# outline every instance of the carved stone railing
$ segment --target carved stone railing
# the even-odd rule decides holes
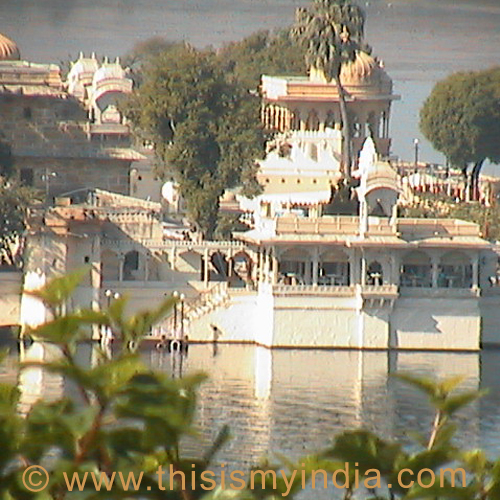
[[[366,308],[393,307],[395,302],[399,295],[397,286],[392,284],[378,285],[358,285],[356,287],[356,295],[359,302],[359,307],[366,309]]]
[[[440,287],[436,288],[424,287],[400,287],[399,291],[402,297],[429,298],[458,298],[479,297],[482,291],[478,288],[448,288]]]
[[[355,286],[334,286],[312,285],[289,285],[279,284],[277,285],[273,285],[272,290],[272,294],[283,296],[287,295],[300,296],[334,296],[338,297],[353,296],[355,295]]]
[[[193,300],[184,302],[182,318],[180,317],[179,306],[177,304],[177,314],[172,313],[162,321],[153,327],[151,332],[153,337],[160,337],[163,335],[169,338],[180,338],[182,332],[187,333],[190,323],[194,320],[213,311],[217,308],[226,306],[229,302],[230,298],[228,291],[228,286],[226,282],[220,282],[201,294]]]

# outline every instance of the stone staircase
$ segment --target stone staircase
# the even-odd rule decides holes
[[[228,284],[225,282],[220,282],[215,284],[208,290],[200,293],[198,297],[191,301],[185,301],[182,313],[178,302],[177,307],[177,315],[173,312],[160,323],[155,326],[152,331],[152,336],[160,338],[165,335],[168,338],[181,338],[183,332],[187,334],[191,323],[195,320],[199,319],[220,307],[225,307],[229,304],[230,298],[228,290]]]

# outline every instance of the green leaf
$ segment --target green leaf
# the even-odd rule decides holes
[[[85,275],[88,271],[87,267],[69,274],[65,275],[61,277],[55,278],[48,282],[41,290],[28,291],[24,292],[40,299],[54,311],[55,311],[58,306],[62,306],[71,296]]]
[[[208,464],[210,463],[215,455],[231,438],[230,429],[228,425],[224,425],[219,431],[214,441],[211,446],[204,455],[203,460]]]

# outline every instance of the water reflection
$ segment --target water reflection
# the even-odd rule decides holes
[[[480,355],[456,353],[397,353],[346,351],[274,350],[250,346],[222,345],[214,358],[211,346],[193,346],[184,365],[187,372],[203,370],[211,376],[202,388],[200,396],[199,423],[204,442],[189,443],[189,452],[208,445],[216,430],[224,424],[230,424],[234,438],[217,459],[242,467],[246,467],[275,450],[294,458],[324,447],[335,434],[346,428],[364,427],[388,437],[393,436],[408,442],[407,432],[409,428],[426,432],[432,420],[432,411],[415,391],[388,375],[397,371],[417,373],[440,378],[465,373],[464,388],[477,389],[480,385]],[[466,432],[460,433],[460,440],[468,445],[479,445],[481,432],[489,431],[489,425],[481,426],[480,404],[476,403],[458,417]],[[167,353],[150,353],[150,363],[166,371],[171,366],[164,361],[159,362]]]
[[[225,462],[243,470],[273,452],[280,452],[293,459],[323,447],[342,429],[363,427],[377,432],[386,437],[394,437],[409,443],[408,430],[418,430],[427,433],[432,419],[432,412],[421,395],[389,375],[401,371],[442,378],[460,374],[465,375],[464,389],[490,388],[487,396],[458,415],[460,430],[457,440],[468,447],[483,446],[493,454],[500,455],[500,416],[497,411],[500,400],[500,383],[497,376],[500,351],[488,351],[481,353],[384,352],[309,350],[273,350],[247,345],[219,345],[216,354],[212,345],[192,345],[187,353],[170,353],[165,349],[153,349],[142,352],[144,362],[174,377],[202,370],[211,376],[202,387],[199,398],[198,423],[201,437],[185,443],[186,452],[198,455],[209,446],[217,431],[225,424],[230,425],[233,438],[216,459],[218,463]],[[24,369],[18,376],[13,354],[0,367],[0,382],[17,380],[22,394],[21,410],[25,413],[37,398],[44,397],[54,399],[64,394],[75,396],[75,390],[56,376],[43,374],[39,368]],[[98,358],[98,346],[83,345],[78,354],[81,363],[94,364]],[[31,359],[46,359],[56,354],[46,347],[34,344],[29,352]]]

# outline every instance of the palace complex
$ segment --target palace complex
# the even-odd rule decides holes
[[[202,241],[180,223],[166,219],[165,213],[183,209],[173,184],[164,185],[162,200],[136,182],[148,168],[148,151],[134,148],[127,122],[121,115],[117,103],[132,90],[132,82],[120,62],[79,55],[63,82],[59,66],[23,62],[16,44],[2,37],[0,41],[0,105],[3,114],[2,133],[11,146],[22,181],[46,190],[47,205],[32,211],[23,279],[25,290],[37,288],[50,277],[82,268],[88,270],[69,307],[102,308],[117,294],[129,296],[129,312],[153,306],[175,291],[183,294],[182,313],[168,318],[151,332],[153,338],[189,336],[191,342],[250,342],[270,347],[318,347],[333,348],[478,350],[482,344],[500,343],[496,326],[500,321],[500,288],[495,287],[498,257],[475,224],[453,219],[400,218],[398,209],[410,188],[390,162],[389,122],[391,103],[395,100],[390,79],[379,60],[362,53],[342,71],[341,78],[353,119],[356,187],[352,196],[342,197],[340,161],[343,149],[337,88],[313,70],[308,77],[262,76],[263,124],[275,134],[257,174],[264,192],[252,200],[229,192],[222,204],[240,212],[249,229],[235,234],[232,241]],[[43,305],[25,293],[19,301],[5,272],[3,309],[10,311],[3,324],[35,325],[47,318]]]

